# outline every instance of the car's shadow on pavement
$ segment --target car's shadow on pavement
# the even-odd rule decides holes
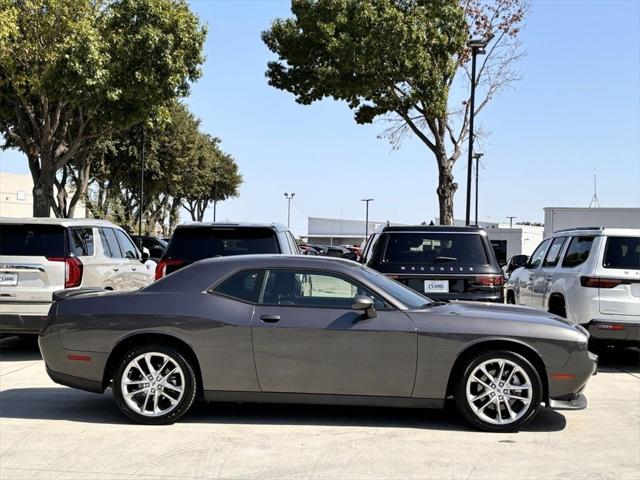
[[[37,342],[37,335],[29,335],[21,337],[14,336],[0,339],[0,361],[5,362],[29,361],[40,360],[42,359]]]
[[[410,428],[432,430],[473,431],[451,405],[442,410],[433,410],[339,406],[264,404],[207,403],[199,400],[179,422],[184,423],[217,424],[339,426]],[[88,423],[117,424],[131,424],[116,406],[109,390],[103,396],[63,387],[52,386],[51,388],[19,388],[0,391],[0,419],[61,420]],[[523,430],[527,431],[550,432],[564,430],[566,423],[565,417],[557,412],[543,408],[534,422]]]
[[[603,346],[590,349],[599,356],[599,372],[616,373],[626,373],[636,375],[640,375],[640,349],[636,347],[618,348]]]

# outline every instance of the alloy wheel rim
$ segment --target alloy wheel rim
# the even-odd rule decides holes
[[[528,410],[533,398],[533,388],[529,376],[523,368],[513,361],[502,358],[494,358],[485,361],[475,367],[467,379],[466,388],[466,396],[468,404],[475,415],[482,421],[495,425],[507,425],[515,422],[524,416]]]
[[[127,365],[123,373],[121,381],[121,391],[126,404],[135,412],[147,417],[156,417],[168,414],[178,406],[184,394],[185,386],[185,378],[183,370],[171,356],[158,352],[146,352],[132,359]]]

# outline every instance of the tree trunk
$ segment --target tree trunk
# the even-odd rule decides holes
[[[452,171],[452,164],[444,153],[436,155],[437,159],[439,176],[439,184],[436,190],[439,202],[439,219],[441,225],[453,225],[454,221],[454,216],[453,205],[454,195],[458,187],[457,183],[455,183]]]
[[[52,205],[54,185],[54,178],[55,172],[52,172],[45,164],[43,166],[34,182],[34,186],[32,191],[33,195],[33,217],[50,217],[50,214]]]

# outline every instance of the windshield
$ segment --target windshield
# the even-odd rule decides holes
[[[389,235],[383,262],[388,263],[440,265],[454,264],[473,265],[487,265],[489,262],[482,238],[479,234],[435,232],[395,232]]]
[[[372,269],[363,266],[361,272],[366,278],[381,289],[387,292],[403,304],[410,309],[418,309],[423,307],[433,301],[427,297],[420,294],[414,290]]]

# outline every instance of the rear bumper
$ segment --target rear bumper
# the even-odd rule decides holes
[[[73,376],[71,375],[65,374],[51,370],[47,365],[46,367],[46,371],[49,377],[56,383],[62,385],[87,391],[95,393],[103,393],[102,382]]]
[[[37,334],[43,326],[47,317],[47,313],[40,315],[8,314],[0,314],[0,333],[5,334]]]
[[[582,326],[589,331],[591,339],[596,340],[626,343],[635,343],[640,344],[640,322],[616,321],[595,319]]]

